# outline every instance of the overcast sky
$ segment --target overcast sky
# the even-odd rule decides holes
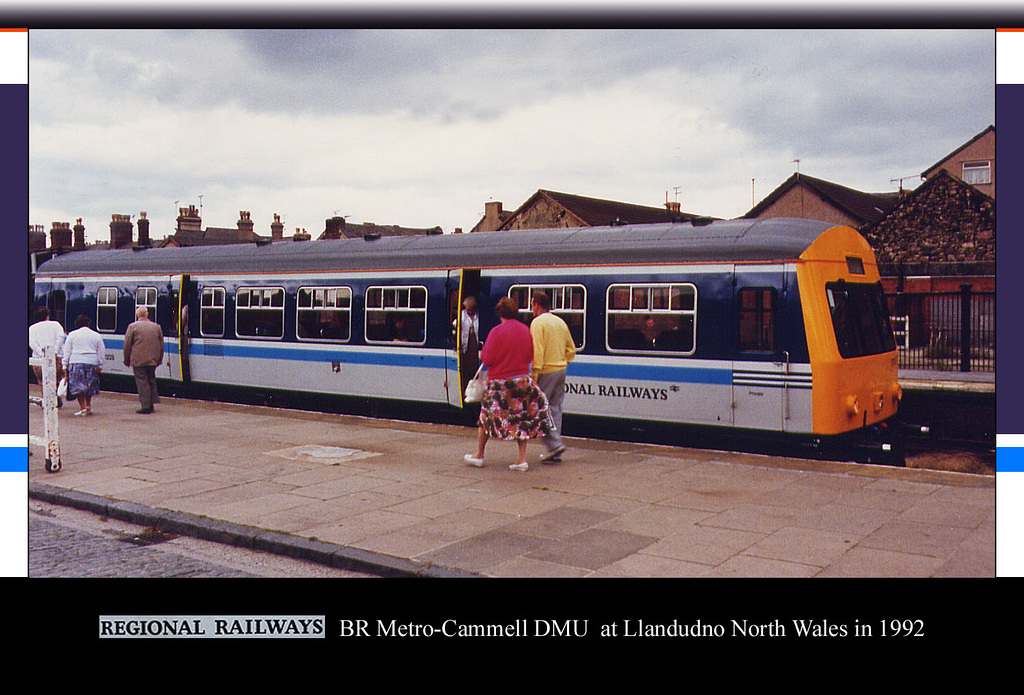
[[[556,30],[234,31],[204,30],[30,31],[30,224],[83,219],[89,242],[108,239],[111,214],[148,214],[153,239],[173,233],[178,207],[202,205],[204,226],[234,227],[240,210],[251,211],[257,233],[268,235],[274,212],[281,215],[288,235],[298,226],[317,236],[335,213],[355,222],[470,230],[493,199],[514,210],[539,188],[652,206],[677,199],[685,211],[726,218],[739,217],[796,171],[836,182],[870,193],[916,186],[921,172],[994,122],[994,32],[990,30],[862,31]]]

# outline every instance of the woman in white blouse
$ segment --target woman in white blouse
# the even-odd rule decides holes
[[[73,415],[78,416],[92,415],[91,406],[92,397],[100,393],[100,375],[105,355],[105,347],[101,336],[90,328],[91,321],[88,316],[80,315],[75,322],[76,329],[69,333],[64,345],[63,356],[65,370],[68,375],[68,399],[76,398],[81,409]]]

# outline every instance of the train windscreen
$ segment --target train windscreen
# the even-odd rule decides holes
[[[840,282],[826,284],[826,291],[834,329],[840,354],[844,358],[853,358],[890,352],[896,349],[895,341],[881,284],[851,283]]]

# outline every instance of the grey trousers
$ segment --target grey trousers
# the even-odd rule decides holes
[[[153,408],[153,404],[159,402],[159,395],[155,376],[156,366],[143,366],[141,367],[133,367],[133,372],[138,390],[139,398],[142,408],[148,410]]]
[[[537,378],[537,385],[547,398],[550,415],[554,428],[551,433],[544,436],[543,440],[548,451],[553,451],[563,446],[561,435],[562,425],[562,405],[564,400],[566,371],[562,369],[551,373],[539,374]]]

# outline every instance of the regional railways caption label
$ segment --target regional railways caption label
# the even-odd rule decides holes
[[[325,616],[99,616],[99,638],[137,639],[142,638],[273,638],[277,639],[300,638],[325,638]]]

